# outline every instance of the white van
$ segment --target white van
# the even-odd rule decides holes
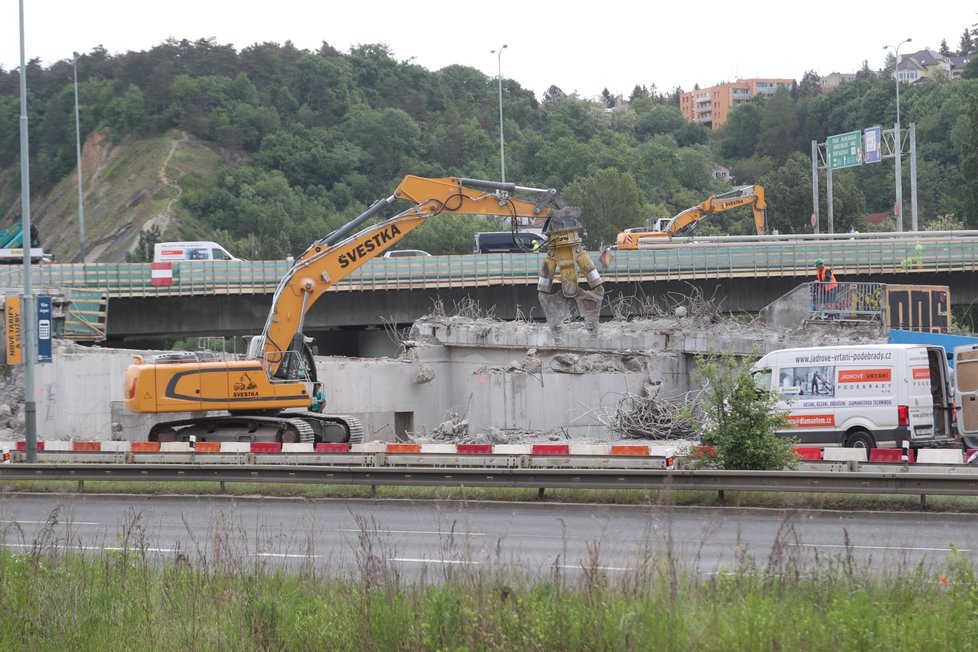
[[[167,242],[154,244],[154,262],[203,261],[231,261],[240,260],[232,255],[220,245],[210,241],[191,241],[187,242]]]
[[[866,345],[832,346],[776,350],[765,355],[752,366],[752,375],[759,390],[780,392],[779,407],[787,411],[792,426],[777,434],[797,438],[801,445],[828,447],[899,448],[906,439],[911,448],[942,447],[957,443],[954,419],[954,394],[950,383],[947,353],[943,347],[911,344],[871,344]]]

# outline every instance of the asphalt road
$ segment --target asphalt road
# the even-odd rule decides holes
[[[316,500],[277,498],[50,495],[0,493],[0,543],[18,552],[59,548],[88,551],[126,547],[143,549],[150,557],[252,568],[256,565],[314,567],[324,572],[355,577],[369,568],[436,580],[458,570],[540,577],[553,576],[556,571],[573,575],[588,567],[598,567],[612,574],[633,572],[644,561],[669,556],[680,570],[706,577],[751,559],[761,568],[780,568],[790,560],[804,571],[820,560],[851,560],[857,567],[893,573],[921,562],[938,574],[953,547],[969,556],[978,550],[978,515],[748,509],[713,507],[615,506],[540,503],[458,502],[348,499]]]

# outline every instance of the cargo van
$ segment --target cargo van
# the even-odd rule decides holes
[[[499,232],[481,232],[474,235],[474,253],[531,253],[545,250],[546,238],[537,233],[529,232],[522,232],[503,231]]]
[[[233,261],[240,260],[232,255],[220,245],[210,241],[191,241],[187,242],[168,242],[155,244],[153,262],[206,261]]]
[[[978,449],[978,343],[954,347],[953,352],[955,360],[955,383],[957,404],[958,430],[964,449]]]
[[[783,349],[768,353],[754,364],[751,371],[758,390],[779,392],[778,406],[786,411],[791,427],[778,431],[779,435],[794,437],[803,445],[828,447],[881,448],[901,447],[905,439],[911,448],[943,447],[957,443],[954,415],[954,392],[950,379],[947,353],[942,346],[907,344],[874,344]]]

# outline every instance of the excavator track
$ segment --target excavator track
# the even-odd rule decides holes
[[[343,415],[328,415],[312,412],[295,411],[274,415],[225,415],[173,421],[158,424],[152,427],[149,434],[149,440],[162,442],[189,441],[192,435],[199,442],[261,442],[306,443],[331,442],[340,443],[358,443],[362,441],[364,430],[360,421],[354,417]]]

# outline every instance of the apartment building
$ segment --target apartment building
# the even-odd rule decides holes
[[[731,110],[736,106],[746,102],[758,95],[771,95],[780,87],[791,88],[796,81],[792,79],[748,79],[714,86],[684,93],[680,96],[680,109],[687,120],[716,130],[725,123]]]

